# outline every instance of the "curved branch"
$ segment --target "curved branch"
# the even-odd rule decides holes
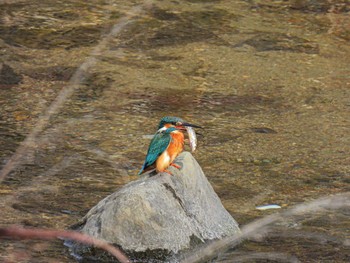
[[[50,240],[58,238],[63,238],[73,240],[84,244],[91,245],[104,250],[108,252],[118,259],[122,263],[126,263],[131,261],[127,257],[122,251],[110,244],[106,242],[92,237],[75,231],[56,230],[42,229],[29,229],[18,226],[12,226],[4,228],[0,228],[0,239],[35,239]]]
[[[310,202],[300,204],[293,207],[282,212],[269,215],[248,224],[241,228],[241,233],[230,236],[223,239],[214,241],[208,245],[201,247],[195,251],[183,256],[180,260],[181,263],[192,263],[208,261],[214,257],[220,252],[223,252],[230,248],[234,247],[246,239],[252,236],[267,230],[270,225],[281,220],[282,219],[297,215],[313,212],[321,211],[325,209],[338,209],[344,207],[350,207],[350,192],[346,192],[344,193],[327,197],[323,197]]]

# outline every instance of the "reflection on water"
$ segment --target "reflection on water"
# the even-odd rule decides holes
[[[283,209],[322,196],[349,191],[349,88],[349,6],[347,1],[243,1],[163,1],[141,6],[144,2],[106,1],[64,1],[33,1],[29,4],[21,1],[7,1],[0,3],[0,124],[0,160],[3,167],[28,133],[38,126],[38,118],[65,87],[73,87],[74,93],[40,131],[34,147],[29,149],[21,159],[21,164],[10,173],[0,187],[1,223],[56,228],[65,228],[74,223],[102,198],[129,182],[135,180],[149,142],[145,135],[154,133],[160,117],[174,115],[205,127],[195,156],[228,210],[241,225],[273,212],[255,210],[256,205],[279,204]],[[263,259],[265,252],[282,252],[303,261],[309,260],[346,262],[350,246],[342,241],[347,237],[349,211],[345,209],[334,213],[313,214],[286,222],[265,238],[250,240],[234,250],[235,257],[254,252]],[[2,242],[1,255],[16,255],[25,261],[48,262],[50,258],[62,262],[73,262],[60,243],[30,242]],[[97,60],[91,66],[83,68],[77,82],[72,86],[72,78],[89,56]],[[124,16],[124,27],[101,44],[113,26],[118,24]],[[231,260],[232,253],[220,256],[219,261]]]

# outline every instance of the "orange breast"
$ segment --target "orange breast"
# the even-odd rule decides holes
[[[177,156],[183,151],[184,145],[184,135],[182,132],[179,131],[171,133],[172,139],[169,146],[168,145],[167,151],[170,157],[170,163],[172,163]]]
[[[166,170],[170,165],[171,161],[170,162],[170,157],[167,151],[164,151],[158,158],[156,161],[156,168],[157,172],[162,172]]]

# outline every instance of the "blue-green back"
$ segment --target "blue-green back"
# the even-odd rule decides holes
[[[167,148],[171,140],[171,136],[170,133],[175,130],[177,130],[174,128],[170,128],[166,130],[161,132],[157,132],[153,138],[148,149],[147,155],[144,163],[139,173],[139,175],[147,168],[155,163],[157,159]]]

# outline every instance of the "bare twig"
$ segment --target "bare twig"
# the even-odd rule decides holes
[[[125,26],[131,22],[134,17],[142,13],[144,8],[148,8],[149,2],[146,0],[144,6],[136,6],[129,11],[126,16],[120,19],[112,28],[109,34],[105,36],[93,50],[88,58],[79,67],[70,80],[68,85],[62,89],[56,98],[46,110],[44,114],[38,118],[38,120],[33,129],[17,149],[11,158],[7,162],[0,172],[0,182],[2,182],[7,175],[20,163],[22,157],[27,153],[29,149],[34,147],[38,136],[42,132],[49,122],[52,115],[57,114],[64,104],[72,95],[84,76],[85,72],[96,64],[97,58],[107,46],[111,39],[117,35]]]
[[[292,238],[300,240],[300,239],[304,239],[313,240],[318,243],[323,244],[329,242],[333,243],[336,245],[340,245],[349,246],[350,239],[344,239],[323,233],[316,233],[304,231],[298,231],[294,229],[290,231],[284,231],[272,232],[268,233],[268,237],[271,238]],[[259,236],[258,240],[253,238],[253,240],[258,242],[262,240]]]
[[[42,229],[28,229],[18,226],[12,226],[4,228],[0,228],[0,239],[35,239],[50,240],[58,238],[63,238],[73,240],[84,244],[91,245],[104,250],[108,252],[118,259],[121,263],[125,263],[130,262],[126,255],[121,251],[117,248],[110,244],[106,242],[92,237],[75,231],[56,230]]]
[[[300,262],[297,257],[285,253],[267,252],[248,252],[243,253],[234,253],[230,254],[231,257],[227,259],[226,258],[222,259],[220,259],[220,263],[232,263],[237,262],[235,263],[241,262],[245,262],[258,259],[265,259],[274,261],[285,262],[296,263],[300,263]]]
[[[207,261],[230,248],[234,247],[246,239],[252,236],[266,231],[267,228],[272,224],[285,218],[307,213],[320,211],[324,209],[338,209],[342,207],[350,207],[350,192],[345,193],[328,197],[324,197],[310,202],[301,204],[294,207],[283,212],[270,215],[252,222],[241,228],[241,233],[236,234],[214,242],[193,252],[189,255],[184,255],[180,263],[186,263],[203,262]]]

